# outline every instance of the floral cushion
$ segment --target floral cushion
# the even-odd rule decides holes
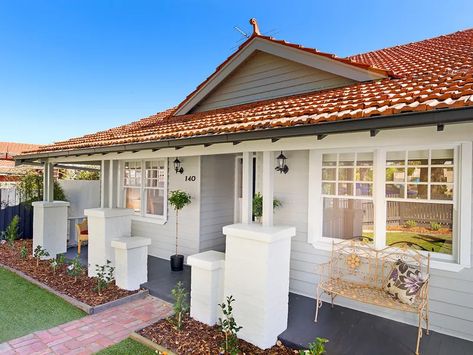
[[[419,270],[410,266],[399,259],[395,264],[385,285],[385,290],[390,294],[394,296],[402,302],[411,305],[415,302],[416,296],[426,281]]]

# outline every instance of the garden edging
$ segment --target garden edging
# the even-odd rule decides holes
[[[134,340],[152,349],[152,350],[156,350],[166,354],[169,355],[178,355],[166,348],[162,347],[162,346],[157,344],[145,337],[135,332],[132,332],[129,337],[129,338]]]
[[[150,292],[147,290],[141,290],[136,293],[126,296],[122,298],[99,305],[95,306],[91,306],[72,297],[58,291],[45,284],[18,270],[4,264],[0,262],[0,267],[4,268],[9,271],[14,273],[39,287],[48,291],[61,298],[67,302],[80,309],[90,315],[102,312],[110,308],[130,302],[140,299],[144,299]]]

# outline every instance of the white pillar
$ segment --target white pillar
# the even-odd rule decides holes
[[[252,222],[252,211],[253,189],[253,154],[250,152],[243,152],[242,169],[242,208],[241,206],[242,216],[241,220],[243,224],[248,224]]]
[[[84,210],[84,214],[88,217],[88,231],[89,235],[88,244],[88,273],[89,277],[96,276],[95,265],[104,265],[108,259],[114,264],[114,252],[111,243],[113,239],[131,237],[131,217],[134,211],[130,209],[93,208]]]
[[[109,197],[110,183],[110,161],[108,160],[102,160],[101,167],[100,177],[101,187],[101,208],[105,208],[112,207],[109,205],[110,201]]]
[[[225,253],[214,251],[207,251],[205,252],[189,256],[186,262],[192,267],[191,272],[191,305],[190,314],[192,318],[209,325],[213,325],[217,322],[219,315],[219,308],[218,304],[223,302],[224,271],[225,259]]]
[[[238,334],[239,337],[264,349],[271,347],[276,343],[278,335],[287,328],[291,238],[296,232],[295,227],[281,226],[266,227],[256,224],[236,224],[223,227],[223,232],[226,236],[225,275],[224,297],[232,295],[235,299],[234,308],[235,320],[242,328]]]
[[[43,176],[43,201],[49,202],[53,202],[54,198],[54,166],[52,163],[46,162],[44,163]]]
[[[39,245],[43,248],[50,254],[49,258],[55,258],[57,254],[61,254],[67,252],[67,219],[69,202],[61,201],[48,202],[46,201],[40,201],[36,202],[33,202],[33,250]]]
[[[138,290],[141,284],[147,282],[148,271],[147,268],[148,246],[152,243],[150,238],[137,237],[114,239],[111,244],[115,251],[115,283],[119,288],[127,290]]]
[[[273,203],[274,179],[273,156],[273,152],[265,151],[263,154],[263,169],[262,192],[263,199],[262,218],[262,222],[263,226],[269,227],[273,225]]]

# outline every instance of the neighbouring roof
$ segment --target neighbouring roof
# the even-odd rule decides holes
[[[34,144],[18,143],[8,142],[0,142],[0,181],[12,181],[16,180],[16,177],[25,174],[28,170],[32,168],[31,166],[15,166],[14,157],[25,151],[38,150],[40,147],[40,145]]]
[[[310,52],[316,55],[328,56],[338,61],[388,75],[385,79],[367,82],[360,82],[344,87],[261,101],[203,112],[183,115],[173,115],[177,108],[170,109],[132,123],[107,130],[33,149],[31,153],[38,153],[76,150],[137,143],[154,142],[163,140],[200,137],[260,130],[282,127],[305,126],[350,119],[360,119],[411,112],[421,112],[473,106],[473,28],[421,41],[379,50],[344,58],[336,58],[331,55],[285,42],[262,36],[257,37]]]

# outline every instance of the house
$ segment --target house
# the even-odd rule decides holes
[[[0,185],[14,184],[16,181],[30,169],[35,167],[21,166],[15,166],[14,157],[19,154],[25,151],[29,151],[37,149],[41,146],[33,144],[18,143],[8,142],[0,142]]]
[[[277,234],[291,240],[279,249],[266,248],[259,261],[249,257],[244,262],[264,262],[250,267],[256,278],[264,268],[266,277],[278,276],[282,290],[314,298],[318,278],[316,265],[327,260],[333,239],[365,238],[379,248],[389,245],[401,245],[431,253],[430,317],[432,330],[473,341],[473,298],[472,241],[473,29],[344,58],[261,35],[254,21],[254,33],[205,80],[176,107],[126,125],[41,147],[16,157],[17,164],[44,163],[46,185],[50,187],[55,164],[101,163],[101,207],[108,210],[101,215],[119,217],[123,208],[132,209],[131,234],[151,239],[149,255],[167,259],[174,253],[175,218],[167,202],[168,191],[180,189],[192,194],[193,203],[181,212],[180,252],[186,256],[210,250],[228,251],[228,238],[223,234],[262,236],[273,242]],[[340,298],[339,304],[355,309],[408,323],[416,322],[410,315]],[[257,191],[264,196],[262,224],[253,223],[252,198]],[[254,297],[264,303],[268,289],[258,291],[265,283],[254,284],[252,276],[246,282],[255,289]],[[282,207],[273,210],[272,197],[282,201]],[[285,313],[284,298],[279,309],[277,314]],[[46,202],[52,204],[51,193],[46,193]],[[277,272],[266,269],[270,261]],[[287,269],[278,270],[287,259]]]

